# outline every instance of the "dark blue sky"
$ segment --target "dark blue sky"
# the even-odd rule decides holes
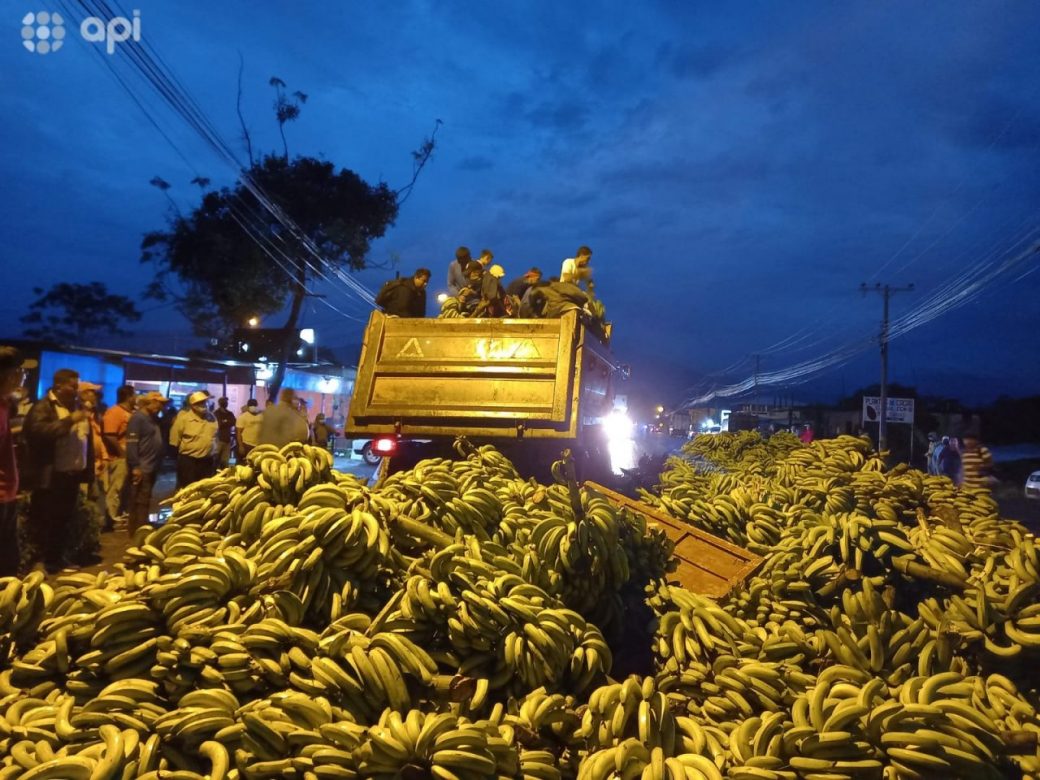
[[[598,289],[615,324],[615,352],[667,403],[704,384],[705,375],[744,361],[711,382],[723,385],[751,376],[750,353],[763,352],[762,372],[783,370],[875,333],[882,304],[857,292],[860,281],[915,282],[918,292],[895,297],[893,314],[909,312],[940,285],[1036,241],[1040,224],[1040,4],[1029,2],[639,4],[615,2],[411,3],[312,2],[284,4],[140,1],[142,32],[226,138],[236,141],[235,92],[239,50],[245,59],[243,110],[260,147],[281,147],[270,111],[272,74],[310,95],[301,118],[287,129],[292,153],[321,155],[370,179],[400,186],[411,176],[410,152],[441,118],[436,155],[387,236],[373,247],[372,260],[433,267],[435,292],[457,244],[493,248],[511,278],[533,263],[551,272],[583,242],[593,246]],[[231,171],[149,92],[140,91],[190,165],[177,154],[135,106],[73,26],[62,50],[41,57],[20,47],[21,17],[30,7],[5,0],[1,48],[0,245],[8,302],[0,313],[0,333],[14,334],[32,288],[60,281],[104,281],[115,291],[135,296],[150,278],[138,261],[140,235],[162,225],[167,203],[148,181],[157,174],[174,185],[171,195],[186,209],[198,195],[188,181],[198,173],[228,184]],[[1033,261],[997,278],[979,298],[893,342],[891,376],[925,390],[975,400],[1040,392],[1036,326],[1040,323],[1040,274],[1026,275]],[[877,380],[874,349],[794,389],[802,397],[830,396]],[[357,344],[361,326],[317,304],[307,315],[326,344]],[[188,329],[174,311],[152,310],[142,330],[167,334]],[[363,320],[367,309],[338,290],[325,290],[339,308]],[[378,288],[386,270],[361,274],[368,288]]]

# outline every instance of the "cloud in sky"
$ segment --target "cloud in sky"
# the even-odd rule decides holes
[[[245,4],[186,3],[140,2],[144,33],[227,140],[236,141],[235,93],[239,51],[244,59],[243,106],[255,143],[265,150],[281,147],[270,113],[272,74],[310,95],[299,120],[287,128],[291,152],[321,155],[366,177],[399,186],[411,176],[411,151],[441,118],[436,155],[373,259],[399,256],[403,267],[446,267],[456,245],[491,246],[512,275],[533,263],[552,270],[582,242],[594,246],[598,288],[615,323],[617,352],[674,395],[704,375],[803,330],[814,335],[766,359],[774,370],[875,330],[880,306],[855,291],[860,281],[916,282],[922,294],[1036,227],[1040,198],[1040,63],[1031,32],[1040,24],[1040,6],[1025,1],[989,6],[973,3],[744,3],[729,5],[513,2],[491,4],[408,2],[386,6],[317,2],[258,15]],[[189,180],[199,173],[225,185],[232,172],[146,92],[177,152],[138,110],[87,44],[74,40],[52,56],[36,58],[14,44],[0,47],[0,109],[8,119],[0,159],[4,180],[0,232],[14,301],[57,280],[102,280],[123,294],[142,290],[150,274],[138,261],[140,235],[162,224],[167,202],[147,181],[157,174],[174,185],[170,195],[185,209],[198,197]],[[1016,359],[1032,340],[1022,321],[1036,321],[1040,274],[1034,274],[904,338],[918,382],[955,393],[959,364],[966,393],[979,395],[977,376],[993,376],[993,394],[1040,391],[1038,362]],[[311,317],[343,344],[359,342],[358,325],[319,308]],[[0,316],[5,333],[17,331],[18,303]],[[186,329],[171,313],[159,311],[156,323]],[[368,287],[378,287],[385,270],[361,274]],[[364,315],[358,303],[342,300],[343,309]]]

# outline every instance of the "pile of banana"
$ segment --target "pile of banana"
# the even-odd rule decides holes
[[[41,573],[0,582],[0,778],[52,778],[574,777],[590,752],[578,710],[596,687],[607,682],[613,661],[603,628],[620,626],[622,589],[637,593],[667,570],[670,547],[665,536],[641,517],[615,508],[601,496],[581,490],[577,513],[565,487],[521,480],[510,462],[491,447],[466,448],[456,460],[429,460],[374,487],[333,470],[327,451],[305,445],[257,447],[245,462],[179,492],[165,526],[140,529],[123,563],[96,575],[67,571],[48,582]]]
[[[746,585],[718,604],[673,587],[659,587],[648,600],[657,615],[654,647],[660,689],[679,700],[692,717],[728,732],[727,757],[715,761],[733,777],[1032,777],[1039,771],[1036,668],[1040,630],[1040,554],[1036,538],[1019,524],[1001,518],[988,491],[956,488],[951,482],[900,466],[887,471],[866,440],[846,436],[803,445],[782,434],[764,441],[755,433],[695,438],[662,476],[657,493],[644,492],[644,499],[690,523],[758,551],[765,562]],[[774,730],[766,719],[780,718]]]
[[[226,780],[257,778],[463,778],[795,780],[1040,777],[1035,671],[1040,643],[1040,549],[1024,528],[999,518],[990,496],[903,468],[887,471],[866,442],[849,437],[803,445],[793,437],[740,434],[695,438],[646,499],[689,522],[758,551],[766,561],[743,587],[719,602],[666,583],[671,544],[648,520],[560,477],[553,486],[520,479],[511,463],[491,447],[459,446],[459,458],[428,460],[373,487],[333,470],[327,452],[304,445],[253,450],[248,460],[177,494],[171,519],[161,528],[141,530],[123,563],[107,571],[0,581],[0,778],[162,778]],[[642,675],[613,678],[615,656],[649,642]],[[644,598],[653,621],[646,632],[626,606]]]

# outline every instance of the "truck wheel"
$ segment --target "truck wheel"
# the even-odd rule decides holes
[[[363,447],[361,453],[363,461],[369,465],[378,465],[382,458],[372,450],[372,442],[367,442]]]

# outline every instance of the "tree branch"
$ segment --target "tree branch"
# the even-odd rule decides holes
[[[436,119],[433,131],[429,137],[425,138],[419,148],[412,152],[413,160],[413,176],[409,183],[395,192],[398,208],[409,198],[421,172],[431,157],[435,148],[435,136],[443,120]]]
[[[241,108],[242,90],[242,81],[244,65],[244,60],[241,51],[238,50],[239,64],[237,90],[236,109],[242,130],[243,139],[245,143],[249,161],[249,168],[252,168],[254,164],[251,137],[245,123]]]

